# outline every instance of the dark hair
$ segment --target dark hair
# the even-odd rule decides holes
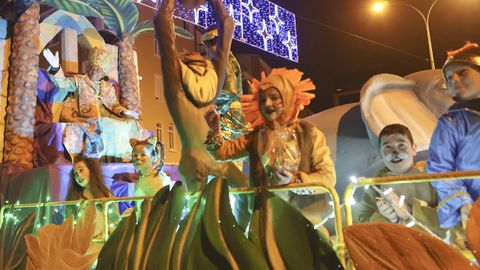
[[[414,143],[413,137],[409,129],[405,126],[401,124],[390,124],[383,128],[380,133],[378,137],[378,142],[380,146],[381,144],[381,140],[383,136],[386,136],[394,134],[399,134],[403,135],[408,138],[411,144],[413,145]]]
[[[111,197],[113,196],[112,192],[106,187],[100,163],[98,159],[88,158],[84,157],[80,157],[75,160],[74,164],[76,164],[83,161],[89,170],[89,187],[94,198],[98,198]],[[67,200],[78,200],[84,198],[82,193],[84,188],[78,185],[78,184],[75,180],[75,174],[72,168],[71,179],[71,183],[67,195]]]

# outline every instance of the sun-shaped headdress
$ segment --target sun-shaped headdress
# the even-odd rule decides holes
[[[303,72],[296,69],[277,68],[272,70],[268,77],[262,71],[261,80],[253,79],[250,83],[252,94],[244,95],[241,96],[242,107],[246,120],[250,122],[254,128],[264,123],[264,120],[260,111],[260,105],[259,100],[261,91],[274,87],[279,91],[282,97],[284,105],[284,112],[279,120],[280,124],[285,124],[296,120],[299,112],[304,109],[304,106],[310,104],[311,99],[315,98],[315,94],[307,92],[315,89],[315,86],[309,78],[302,80]]]

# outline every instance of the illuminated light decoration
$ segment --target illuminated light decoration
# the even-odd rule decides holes
[[[235,22],[234,39],[289,60],[299,62],[298,52],[296,22],[295,14],[267,0],[222,0],[228,12]],[[187,9],[177,2],[174,12],[175,17],[202,27],[206,29],[210,26],[215,24],[212,12],[211,6],[208,2],[196,9]],[[137,2],[155,9],[158,0],[133,0]],[[264,27],[269,35],[268,37],[261,34]]]
[[[204,4],[202,5],[198,8],[194,9],[194,23],[197,24],[199,23],[199,18],[200,12],[202,12],[206,14],[208,13],[208,7]]]
[[[296,41],[291,40],[293,39],[289,32],[287,32],[287,39],[286,39],[283,41],[282,42],[288,49],[289,58],[293,58],[294,56],[293,57],[294,50],[298,49],[297,48],[296,45]]]
[[[262,21],[262,29],[257,30],[257,33],[261,35],[263,37],[264,49],[264,50],[268,51],[268,40],[272,40],[273,39],[272,35],[269,34],[267,30],[267,25],[265,21]]]
[[[248,16],[250,23],[253,23],[254,15],[256,13],[260,13],[259,9],[256,8],[253,3],[252,0],[247,0],[248,2],[246,3],[242,1],[241,3],[242,7],[243,7],[247,10]]]
[[[280,34],[280,32],[281,26],[285,24],[278,16],[278,6],[276,5],[274,5],[274,15],[269,15],[269,18],[272,24],[274,25],[276,33],[279,34]]]

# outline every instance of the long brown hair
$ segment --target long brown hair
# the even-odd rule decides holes
[[[92,194],[95,198],[113,197],[112,192],[106,187],[100,163],[98,159],[88,158],[84,157],[80,157],[76,159],[74,164],[76,164],[83,161],[89,170],[89,187]],[[74,200],[85,199],[83,196],[83,192],[84,188],[78,185],[78,184],[75,180],[74,170],[72,170],[71,177],[71,181],[69,189],[67,195],[67,200]]]

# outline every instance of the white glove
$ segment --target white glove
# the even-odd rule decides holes
[[[379,213],[391,222],[395,223],[398,222],[398,217],[394,209],[389,202],[382,199],[383,200],[378,200],[376,203]]]
[[[139,118],[139,114],[131,110],[125,110],[127,111],[123,111],[122,115],[123,113],[123,115],[133,119],[137,119]]]
[[[57,51],[54,56],[53,54],[49,49],[45,49],[43,52],[43,54],[45,58],[52,68],[57,69],[60,67],[59,56],[59,52]]]

